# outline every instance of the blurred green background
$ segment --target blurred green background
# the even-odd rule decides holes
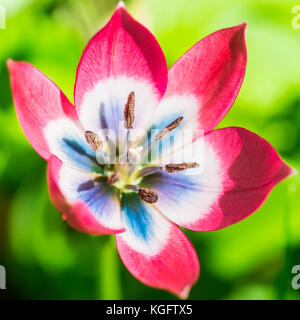
[[[5,62],[7,58],[28,61],[36,66],[57,83],[72,101],[73,89],[77,63],[89,38],[106,23],[113,11],[117,0],[0,0],[0,4],[6,8],[6,29],[0,30],[0,263],[7,269],[7,291],[0,291],[0,298],[43,299],[176,299],[171,294],[144,286],[129,274],[118,257],[113,238],[88,236],[69,228],[49,201],[45,176],[46,163],[34,151],[25,138],[16,119]],[[284,0],[235,0],[132,0],[125,3],[134,17],[151,29],[163,47],[169,67],[192,45],[211,32],[246,21],[248,25],[247,37],[248,61],[246,76],[239,96],[234,106],[220,126],[242,126],[259,134],[270,142],[290,165],[300,170],[300,30],[292,27],[294,1]],[[201,265],[201,277],[190,293],[190,299],[300,299],[300,292],[291,288],[292,266],[300,263],[300,175],[288,179],[275,188],[261,209],[246,220],[224,230],[206,233],[187,232],[198,253]]]

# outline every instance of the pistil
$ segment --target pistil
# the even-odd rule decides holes
[[[143,177],[148,176],[163,171],[170,173],[182,171],[188,169],[195,168],[199,166],[196,162],[173,164],[174,163],[158,166],[148,166],[138,171],[132,176],[132,170],[135,164],[139,162],[141,158],[141,154],[143,150],[142,146],[134,148],[132,147],[128,149],[128,154],[126,154],[126,160],[125,164],[120,164],[114,167],[115,172],[111,173],[112,169],[107,169],[107,184],[112,185],[125,192],[136,192],[139,198],[145,202],[151,204],[157,202],[158,196],[156,192],[150,189],[141,187],[138,185]],[[96,152],[97,161],[107,165],[110,156],[104,151],[104,143],[102,142],[97,134],[91,131],[85,131],[85,137],[87,142]],[[134,124],[135,118],[135,94],[132,90],[128,96],[127,102],[124,109],[124,126],[127,130],[127,138]],[[179,126],[184,117],[180,116],[164,128],[155,136],[154,141],[158,142]],[[129,157],[133,163],[134,164],[129,164]]]

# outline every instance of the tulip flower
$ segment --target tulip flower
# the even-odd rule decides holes
[[[56,85],[37,69],[26,62],[8,61],[13,97],[18,119],[27,138],[33,147],[48,163],[48,182],[50,197],[66,222],[72,227],[85,233],[97,235],[114,234],[119,254],[127,269],[144,284],[169,291],[182,298],[186,298],[193,284],[197,281],[199,274],[199,263],[195,250],[179,226],[196,231],[209,231],[222,229],[243,220],[260,207],[274,186],[293,173],[267,141],[246,129],[235,127],[220,129],[215,128],[233,105],[242,84],[246,67],[245,23],[217,31],[198,42],[179,59],[168,71],[164,55],[157,41],[148,30],[129,15],[121,1],[107,25],[92,38],[84,51],[77,69],[73,105]],[[194,130],[190,143],[184,143],[179,132]],[[138,133],[138,128],[148,133],[156,129],[156,134],[150,138]],[[155,149],[162,152],[160,156],[154,152],[154,159],[145,161],[150,151]],[[163,144],[171,135],[174,141],[164,149]],[[129,143],[127,154],[123,157],[120,150]],[[104,135],[105,129],[116,136]]]

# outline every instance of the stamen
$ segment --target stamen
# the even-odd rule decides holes
[[[140,199],[148,203],[153,203],[157,202],[158,198],[157,193],[155,191],[145,188],[140,188],[138,192],[138,195]]]
[[[169,164],[165,165],[165,169],[168,173],[179,172],[185,170],[199,167],[199,164],[195,162],[191,163],[187,163],[173,164]]]
[[[150,167],[146,167],[142,169],[138,172],[138,177],[143,177],[151,175],[161,171],[164,168],[160,166],[148,166]]]
[[[109,177],[107,181],[108,184],[112,185],[118,181],[118,179],[119,181],[121,177],[121,173],[120,172],[116,172],[114,173],[110,176]]]
[[[127,185],[123,188],[130,190],[138,192],[140,188],[136,185]]]
[[[167,135],[172,131],[177,128],[183,119],[183,117],[181,116],[179,117],[163,129],[156,135],[155,140],[158,141],[159,141]]]
[[[98,135],[95,133],[91,131],[85,131],[85,137],[88,144],[92,147],[94,151],[101,151],[103,147],[103,145]]]
[[[134,92],[130,92],[127,102],[125,106],[124,113],[124,121],[125,121],[124,125],[126,129],[130,129],[133,127],[134,119],[135,98],[135,96]]]

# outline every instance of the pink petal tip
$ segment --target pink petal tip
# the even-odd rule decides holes
[[[179,298],[183,300],[185,300],[189,297],[190,289],[191,291],[191,286],[189,285],[185,287],[178,295]]]
[[[10,68],[14,62],[15,61],[11,59],[7,59],[6,62],[8,68]]]
[[[298,170],[293,168],[291,168],[291,174],[289,175],[293,176],[298,174]]]
[[[117,5],[116,9],[122,8],[126,9],[126,7],[124,1],[119,1]]]

